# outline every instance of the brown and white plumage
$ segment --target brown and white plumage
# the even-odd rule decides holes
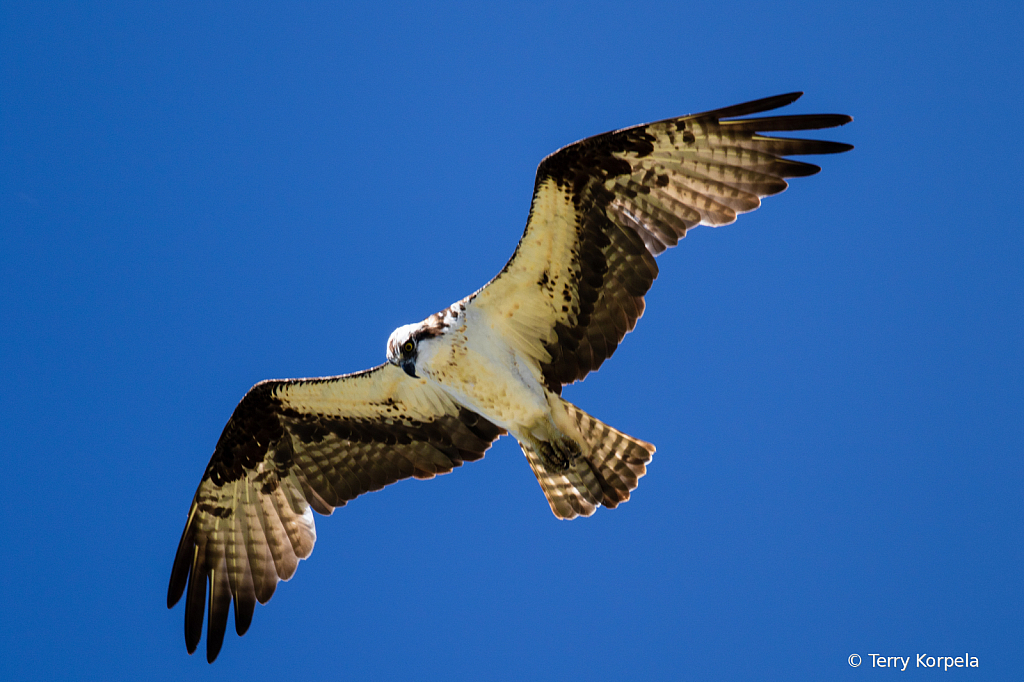
[[[694,225],[725,225],[787,187],[786,178],[815,174],[820,168],[783,156],[842,152],[852,147],[839,143],[765,136],[763,132],[820,129],[846,124],[851,117],[834,114],[735,119],[785,106],[801,96],[795,93],[626,129],[582,140],[550,155],[539,166],[529,220],[519,245],[505,268],[484,288],[418,324],[398,328],[388,341],[388,363],[360,373],[330,378],[261,382],[248,391],[227,424],[196,493],[174,562],[167,599],[171,607],[186,593],[185,636],[190,654],[197,647],[208,607],[207,659],[212,661],[220,650],[232,601],[238,635],[248,629],[256,602],[267,602],[280,579],[287,580],[312,550],[316,535],[311,510],[325,515],[361,494],[409,477],[429,478],[481,457],[496,437],[508,432],[518,439],[555,515],[563,519],[593,513],[598,506],[614,507],[630,497],[654,452],[654,446],[615,430],[560,397],[561,388],[599,368],[644,313],[644,297],[659,272],[654,257],[677,242]]]
[[[273,595],[278,581],[291,579],[299,560],[310,556],[316,537],[311,509],[326,515],[359,495],[408,477],[425,479],[449,472],[466,461],[476,461],[504,430],[460,406],[428,384],[411,380],[394,365],[387,364],[355,374],[318,379],[260,382],[247,393],[224,429],[194,499],[174,562],[168,593],[168,604],[173,607],[186,589],[186,643],[190,653],[199,645],[208,581],[210,586],[207,656],[211,662],[219,651],[233,597],[237,634],[247,631],[256,602],[265,603]]]
[[[644,312],[644,297],[659,272],[654,257],[674,245],[695,225],[723,226],[734,222],[738,214],[759,208],[761,197],[780,193],[789,186],[784,178],[813,175],[820,167],[781,156],[834,153],[851,149],[851,145],[824,141],[767,137],[757,133],[830,128],[848,123],[852,117],[834,114],[783,116],[726,121],[720,119],[768,111],[794,102],[803,93],[791,93],[703,113],[637,126],[585,139],[545,157],[538,169],[530,218],[516,252],[500,274],[478,293],[472,304],[494,310],[497,319],[507,319],[510,331],[525,333],[533,354],[543,366],[546,386],[555,392],[601,366]],[[544,352],[535,350],[538,339]]]

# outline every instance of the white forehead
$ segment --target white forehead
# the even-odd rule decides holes
[[[407,324],[399,327],[393,331],[388,340],[388,346],[391,347],[393,345],[398,346],[412,335],[423,323],[417,323],[415,324]]]

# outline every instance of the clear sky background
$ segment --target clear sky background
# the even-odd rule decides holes
[[[668,3],[305,3],[47,3],[6,0],[0,7],[0,428],[3,450],[0,676],[3,680],[468,679],[867,680],[897,673],[872,669],[870,655],[976,655],[981,666],[956,678],[1007,681],[1024,675],[1024,225],[1021,218],[1024,11],[1020,2]],[[168,573],[192,495],[225,422],[246,390],[260,379],[339,374],[379,364],[391,330],[439,310],[485,283],[509,258],[525,224],[537,162],[561,145],[607,130],[795,90],[808,94],[785,113],[848,113],[855,123],[820,136],[857,145],[729,227],[697,229],[658,261],[662,269],[642,321],[602,370],[565,394],[595,416],[659,447],[649,473],[627,505],[571,522],[556,521],[514,440],[504,438],[481,461],[429,482],[404,481],[318,520],[317,549],[238,639],[230,628],[217,663],[184,652],[182,607],[165,609]],[[906,678],[934,679],[911,662]]]

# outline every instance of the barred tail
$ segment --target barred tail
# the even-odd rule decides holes
[[[568,402],[563,402],[568,414],[577,427],[582,437],[582,443],[553,444],[520,442],[555,516],[565,519],[591,515],[601,505],[612,508],[629,499],[631,491],[637,487],[639,478],[643,476],[655,450],[652,444],[631,437],[601,422]],[[561,467],[551,464],[551,458],[542,458],[539,448],[553,446],[556,450],[571,451],[575,456],[564,460],[567,466]]]

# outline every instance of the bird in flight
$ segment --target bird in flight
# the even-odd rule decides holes
[[[397,328],[387,341],[385,364],[361,372],[325,378],[262,381],[247,391],[225,427],[193,499],[173,564],[168,592],[169,609],[185,594],[185,640],[189,654],[197,649],[207,611],[207,658],[211,663],[220,652],[232,603],[237,634],[248,631],[257,601],[264,604],[312,551],[316,537],[312,510],[327,516],[359,495],[409,477],[428,479],[480,458],[501,434],[516,437],[556,517],[566,519],[590,515],[600,506],[612,508],[629,499],[656,448],[615,429],[561,398],[561,389],[598,369],[642,316],[645,296],[659,272],[654,258],[698,225],[722,226],[759,207],[761,198],[784,191],[787,178],[816,174],[820,167],[785,157],[848,151],[851,144],[771,136],[761,133],[831,128],[851,122],[850,116],[834,114],[746,117],[790,104],[803,93],[789,93],[707,112],[640,125],[584,139],[554,152],[540,163],[526,229],[509,262],[485,287],[422,321]]]

